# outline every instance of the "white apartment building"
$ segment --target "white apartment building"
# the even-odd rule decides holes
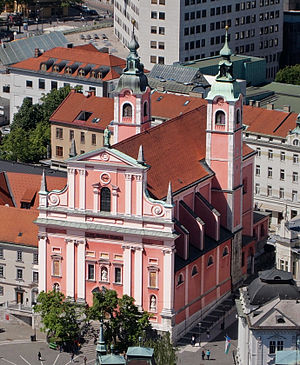
[[[36,218],[38,214],[37,210],[31,210],[5,206],[0,206],[1,225],[0,236],[0,305],[8,305],[21,304],[28,308],[36,301],[38,293],[38,282],[39,278],[38,267],[38,246],[37,231],[33,222]]]
[[[255,190],[254,201],[257,209],[271,213],[270,222],[274,229],[283,218],[290,219],[300,214],[300,171],[299,167],[300,151],[300,115],[287,111],[269,110],[250,106],[244,107],[244,122],[245,120],[244,140],[252,149],[256,150],[254,184]]]
[[[271,269],[263,272],[259,272],[259,276],[247,287],[240,288],[240,298],[236,302],[238,317],[238,342],[236,363],[239,365],[252,365],[299,364],[299,338],[300,322],[299,318],[300,300],[300,295],[291,274],[287,272],[275,269]]]
[[[135,33],[140,45],[139,55],[146,68],[150,69],[156,63],[172,64],[174,62],[185,62],[207,57],[218,55],[221,46],[224,42],[225,36],[224,28],[227,24],[229,28],[230,44],[235,53],[256,56],[265,57],[267,62],[266,79],[273,79],[278,69],[279,57],[282,49],[283,13],[283,0],[252,0],[246,1],[228,0],[224,1],[218,0],[116,0],[114,4],[114,24],[115,34],[123,44],[128,45],[131,38],[132,28],[132,22],[135,21]]]
[[[97,96],[107,96],[113,91],[122,71],[125,66],[125,60],[110,54],[98,51],[95,47],[89,44],[84,46],[79,46],[72,48],[57,47],[42,53],[37,49],[34,57],[19,62],[8,67],[8,73],[4,74],[0,74],[0,87],[2,83],[3,92],[0,95],[10,100],[10,121],[23,103],[24,98],[28,98],[34,103],[40,102],[41,97],[49,92],[53,89],[58,89],[67,85],[74,87],[81,87],[83,94],[93,90]]]

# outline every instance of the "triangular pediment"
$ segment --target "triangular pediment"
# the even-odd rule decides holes
[[[82,154],[78,156],[73,157],[67,160],[69,163],[74,162],[82,162],[105,163],[114,165],[114,164],[119,166],[121,165],[142,168],[146,168],[148,167],[139,163],[133,158],[113,148],[103,147],[102,148]]]
[[[293,327],[297,326],[297,325],[287,314],[280,310],[275,306],[275,307],[271,308],[268,310],[262,310],[262,312],[255,318],[254,316],[252,324],[256,326],[257,327],[271,327],[275,328],[288,327]]]

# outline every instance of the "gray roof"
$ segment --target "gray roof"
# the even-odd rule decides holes
[[[217,65],[222,60],[222,56],[214,56],[212,57],[208,57],[203,59],[192,61],[190,61],[183,63],[185,66],[197,68],[197,69],[210,66]],[[245,55],[237,55],[235,54],[231,56],[231,61],[234,62],[238,61],[253,62],[260,62],[264,59],[262,58]]]
[[[252,281],[248,288],[248,293],[251,305],[260,305],[270,301],[271,300],[278,297],[281,299],[300,299],[300,294],[295,283],[292,278],[292,276],[290,273],[280,270],[274,268],[274,269],[259,272],[259,277]]]
[[[150,348],[142,347],[129,347],[126,354],[129,357],[140,357],[151,358],[153,357],[154,349]]]
[[[170,65],[156,64],[152,69],[148,75],[148,81],[151,88],[164,87],[166,90],[175,92],[188,93],[189,91],[193,91],[197,92],[197,87],[208,87],[210,86],[206,79],[204,78],[202,73],[196,68],[179,66],[180,65]]]
[[[37,48],[45,50],[45,51],[56,47],[64,47],[68,42],[62,32],[52,32],[45,34],[22,39],[6,43],[2,43],[2,45],[0,48],[0,60],[3,65],[8,65],[16,63],[34,56],[34,50]]]
[[[34,165],[26,163],[22,163],[3,160],[0,160],[0,171],[21,173],[30,174],[42,175],[42,172],[45,171],[45,176],[66,177],[67,175],[68,174],[64,171],[60,171],[51,169],[49,167]]]

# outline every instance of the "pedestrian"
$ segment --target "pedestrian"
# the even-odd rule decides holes
[[[39,350],[38,355],[38,361],[41,361],[41,352]]]
[[[191,345],[194,346],[195,346],[195,341],[196,343],[195,337],[196,336],[192,335],[191,340]]]
[[[205,352],[206,351],[202,350],[202,360],[205,360]]]
[[[74,352],[72,352],[71,357],[71,363],[74,363]]]
[[[207,360],[209,360],[210,356],[210,352],[209,348],[206,352]]]
[[[87,361],[87,357],[85,355],[83,361],[84,359],[84,365],[86,365]]]
[[[207,337],[207,341],[208,340],[210,339],[210,332],[208,329],[206,333]]]

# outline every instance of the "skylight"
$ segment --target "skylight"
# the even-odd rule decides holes
[[[76,116],[76,120],[85,121],[87,121],[90,117],[92,114],[91,112],[85,111],[81,111],[77,117]]]

